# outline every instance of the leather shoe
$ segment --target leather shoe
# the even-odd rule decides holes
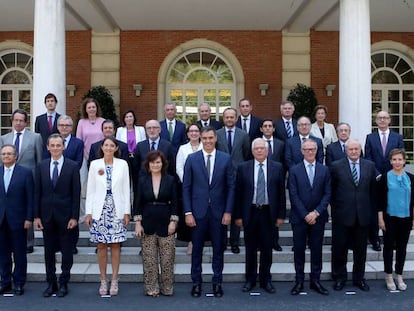
[[[255,286],[255,284],[251,282],[247,281],[242,288],[242,292],[248,292],[252,290]]]
[[[333,286],[333,289],[336,291],[341,291],[344,287],[346,282],[343,280],[336,280]]]
[[[7,284],[9,285],[0,286],[0,295],[2,295],[6,293],[11,292],[12,290],[11,284]]]
[[[268,293],[272,294],[276,292],[276,291],[271,282],[270,281],[266,283],[260,285],[260,287],[266,291]]]
[[[223,290],[221,284],[213,284],[213,293],[215,297],[222,297],[224,293],[223,294]]]
[[[43,293],[43,297],[50,297],[56,292],[58,288],[57,283],[53,282],[55,283],[49,283],[47,288],[45,289]]]
[[[280,252],[283,250],[281,246],[279,244],[275,244],[273,247],[274,250]]]
[[[291,290],[291,295],[298,295],[302,290],[303,292],[303,282],[296,282],[294,286]]]
[[[232,253],[237,254],[241,253],[240,252],[240,248],[237,246],[231,246],[231,249]]]
[[[201,289],[201,284],[197,284],[193,285],[191,292],[191,296],[194,297],[200,297],[201,295],[202,290]]]
[[[14,293],[16,296],[20,296],[24,294],[24,291],[23,286],[19,285],[15,285],[14,288]]]
[[[380,252],[382,249],[379,241],[375,241],[377,242],[372,243],[372,249],[375,251]]]
[[[29,254],[34,252],[34,247],[32,246],[26,248],[26,253]]]
[[[72,252],[74,254],[78,254],[78,250],[77,247],[75,247]]]
[[[362,281],[355,281],[354,280],[353,285],[357,287],[361,290],[366,292],[370,290],[369,286],[368,285],[365,280],[360,280]]]
[[[311,282],[310,287],[310,289],[312,289],[316,291],[318,293],[322,295],[329,295],[329,291],[325,288],[323,287],[319,281],[314,281],[316,282]]]
[[[61,283],[57,292],[57,297],[65,297],[67,295],[68,291],[67,283]]]

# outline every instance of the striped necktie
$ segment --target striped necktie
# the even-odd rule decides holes
[[[355,184],[357,187],[359,182],[358,175],[356,167],[356,162],[352,162],[352,176]]]

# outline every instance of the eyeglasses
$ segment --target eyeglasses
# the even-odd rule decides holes
[[[314,152],[318,149],[314,148],[303,148],[301,149],[305,152]]]
[[[312,124],[308,123],[302,123],[297,125],[300,127],[304,127],[309,126]]]
[[[386,120],[390,119],[390,117],[384,116],[380,117],[375,118],[378,120]]]
[[[147,130],[151,130],[161,128],[159,126],[156,126],[152,127],[146,127]]]
[[[71,127],[74,125],[70,124],[58,124],[59,127]]]
[[[6,156],[15,155],[15,153],[9,152],[4,152],[0,154],[2,155],[0,156]]]

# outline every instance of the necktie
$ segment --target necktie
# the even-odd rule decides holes
[[[290,122],[288,121],[286,121],[286,130],[287,136],[288,138],[292,137],[292,131],[290,126]]]
[[[52,182],[54,187],[56,186],[58,179],[58,166],[59,162],[57,161],[55,161],[53,162],[54,166],[52,173]]]
[[[152,141],[151,144],[151,150],[155,150],[155,143],[156,145],[155,141]]]
[[[301,142],[302,145],[306,140],[306,137],[302,137]]]
[[[10,182],[11,178],[11,168],[6,168],[4,174],[4,183],[5,191],[7,192]]]
[[[232,130],[230,130],[229,129],[228,134],[227,140],[229,153],[233,152],[232,151]]]
[[[268,144],[268,157],[272,155],[273,153],[272,149],[271,140],[267,140]]]
[[[265,203],[265,181],[263,168],[263,164],[261,163],[260,162],[259,166],[257,182],[256,201],[256,205],[264,205]]]
[[[314,176],[314,171],[313,164],[308,164],[308,173],[309,181],[311,185],[312,186],[313,186]]]
[[[247,118],[243,118],[243,124],[242,128],[246,133],[247,131]]]
[[[345,144],[341,144],[342,148],[342,152],[346,153],[345,152]]]
[[[209,183],[210,183],[211,171],[211,156],[209,153],[207,156],[206,167],[208,178]]]
[[[355,184],[357,187],[359,182],[358,178],[358,175],[356,167],[356,163],[354,161],[352,164],[352,176]]]
[[[53,128],[52,121],[52,117],[50,114],[48,117],[48,124],[49,132],[52,132],[52,126]]]
[[[204,122],[204,127],[207,127],[208,126],[208,122]]]
[[[168,128],[170,141],[172,141],[173,137],[173,125],[171,124],[173,124],[170,120]]]
[[[21,133],[16,133],[16,138],[14,143],[16,150],[16,158],[18,158],[20,145],[20,137]]]
[[[381,142],[383,154],[384,157],[386,154],[386,150],[387,144],[386,133],[384,132],[382,132],[382,140]]]

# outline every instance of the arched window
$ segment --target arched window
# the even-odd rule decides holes
[[[9,51],[11,50],[0,53],[0,124],[1,134],[9,132],[11,128],[11,122],[10,118],[13,111],[18,108],[26,110],[28,113],[30,118],[30,107],[32,87],[33,63],[33,57],[28,53],[20,51]],[[27,124],[31,124],[29,119]]]
[[[376,51],[371,57],[372,83],[372,107],[373,117],[380,110],[388,111],[391,117],[391,128],[403,135],[405,147],[410,161],[412,164],[414,144],[414,67],[412,62],[402,54],[395,51],[383,50],[381,51]],[[375,120],[373,120],[373,130],[376,130]]]

